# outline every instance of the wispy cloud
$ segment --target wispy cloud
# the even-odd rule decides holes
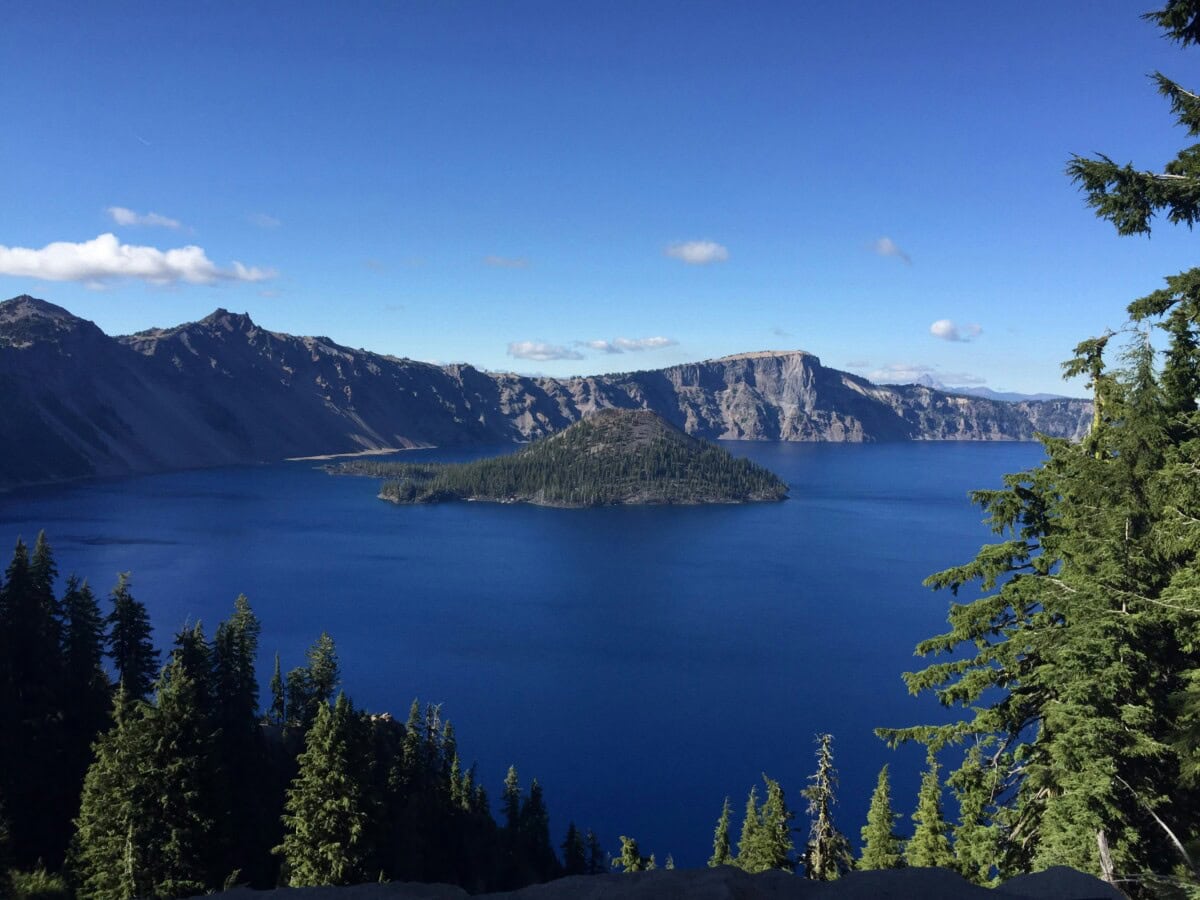
[[[981,385],[986,383],[986,379],[969,373],[959,372],[944,372],[935,366],[917,363],[889,363],[862,374],[871,381],[880,384],[924,384],[932,387]],[[855,369],[864,368],[848,363],[848,368]]]
[[[117,225],[126,226],[141,226],[162,227],[175,230],[179,230],[183,227],[182,223],[178,220],[153,212],[142,214],[127,208],[116,206],[107,207],[107,212]]]
[[[264,229],[271,229],[278,228],[281,224],[281,220],[268,214],[261,212],[258,212],[247,215],[247,221],[251,224]]]
[[[276,276],[274,270],[248,266],[236,261],[228,268],[220,268],[210,260],[202,248],[194,245],[165,250],[149,246],[123,244],[110,232],[81,243],[53,242],[40,249],[0,246],[0,274],[54,281],[75,281],[97,286],[116,279],[136,279],[159,285],[183,282],[191,284],[212,284],[224,281],[259,282]]]
[[[729,260],[729,252],[726,247],[716,242],[707,240],[697,240],[695,241],[677,242],[667,246],[664,251],[665,255],[692,265],[702,265]]]
[[[951,342],[969,342],[983,333],[983,328],[975,323],[969,323],[960,327],[951,319],[941,319],[932,323],[929,330],[934,337]]]
[[[517,341],[508,343],[507,351],[509,356],[520,359],[539,361],[564,360],[578,360],[586,358],[581,353],[564,346],[538,341]]]
[[[781,327],[776,325],[771,328],[770,330],[773,335],[780,337],[790,337],[793,335]]]
[[[639,352],[647,350],[654,350],[677,345],[678,342],[674,339],[662,336],[654,336],[645,338],[635,339],[620,337],[610,340],[592,340],[575,342],[579,346],[585,346],[593,350],[608,354],[617,354],[627,352]]]
[[[529,260],[524,257],[507,257],[495,255],[489,255],[484,258],[484,264],[491,267],[515,269],[521,269],[528,268],[530,264]]]
[[[912,260],[908,253],[901,249],[890,237],[882,236],[872,243],[872,251],[881,256],[892,257],[900,259],[907,264],[912,265]]]

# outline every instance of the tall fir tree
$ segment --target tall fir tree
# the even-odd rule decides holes
[[[939,776],[940,768],[935,757],[930,754],[918,796],[917,807],[912,817],[915,826],[914,832],[905,849],[905,861],[907,866],[953,868],[955,861],[948,836],[950,829],[944,818],[942,799],[942,787]]]
[[[710,868],[725,865],[734,865],[734,860],[730,838],[730,826],[731,808],[730,799],[727,795],[724,801],[723,808],[714,832],[713,851],[707,863]]]
[[[152,630],[146,607],[133,597],[129,587],[130,573],[120,573],[111,594],[113,609],[107,619],[108,629],[107,639],[108,653],[113,662],[117,677],[133,699],[145,699],[154,686],[159,664],[159,655],[152,642]]]
[[[588,851],[587,874],[592,875],[603,874],[609,871],[609,866],[607,856],[597,835],[589,828],[585,836],[585,843]]]
[[[566,876],[583,875],[587,873],[587,865],[586,850],[583,837],[572,820],[569,824],[562,846],[563,856],[563,874]]]
[[[305,749],[298,759],[299,770],[288,791],[283,820],[285,828],[283,841],[274,851],[283,858],[283,875],[288,885],[293,887],[354,884],[370,878],[367,863],[371,856],[371,808],[368,787],[362,778],[366,768],[365,751],[359,730],[359,722],[347,698],[342,693],[332,708],[324,702],[317,705],[315,718],[306,735]]]
[[[879,774],[877,784],[872,796],[865,825],[861,830],[862,850],[857,867],[861,870],[875,870],[899,868],[904,865],[903,840],[896,832],[896,825],[900,815],[893,810],[888,767],[885,763]]]
[[[213,736],[209,719],[201,711],[198,685],[177,657],[165,667],[157,685],[155,706],[139,702],[128,691],[118,689],[113,716],[114,726],[98,741],[95,759],[86,776],[71,861],[80,900],[127,900],[134,897],[176,898],[195,895],[218,885],[211,858],[212,805],[217,801],[212,768]]]
[[[287,712],[285,694],[285,684],[281,672],[279,652],[275,652],[274,665],[272,677],[269,684],[269,688],[271,695],[271,703],[267,718],[269,724],[281,726],[287,723]]]
[[[810,784],[802,793],[808,801],[807,809],[811,822],[810,832],[804,855],[805,874],[809,879],[824,881],[835,880],[853,868],[853,859],[849,841],[837,828],[833,820],[833,807],[836,803],[837,773],[833,764],[832,735],[825,733],[817,736],[818,769],[809,779]]]
[[[984,886],[994,884],[993,870],[999,855],[1000,825],[992,820],[991,809],[997,786],[995,768],[984,766],[981,748],[977,745],[972,748],[963,765],[947,779],[959,806],[959,819],[953,830],[953,847],[956,870],[970,881]]]
[[[739,868],[752,873],[764,870],[759,857],[758,848],[761,843],[761,834],[763,830],[763,824],[757,798],[757,786],[752,786],[747,799],[738,845],[738,851],[734,862]]]

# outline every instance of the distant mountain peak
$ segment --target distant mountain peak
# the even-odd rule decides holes
[[[248,313],[233,313],[219,306],[215,311],[202,319],[197,324],[213,327],[221,328],[227,331],[248,331],[257,327]]]
[[[64,308],[39,298],[23,294],[0,303],[0,346],[27,347],[42,341],[54,342],[64,335],[86,331],[102,336],[100,330],[92,323],[76,316]]]

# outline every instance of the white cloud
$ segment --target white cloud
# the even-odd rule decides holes
[[[916,363],[890,363],[863,374],[871,381],[878,384],[922,384],[932,387],[981,385],[986,383],[986,379],[969,373],[957,372],[943,372],[935,366]],[[865,367],[848,364],[849,368],[861,369]]]
[[[903,250],[889,237],[883,236],[876,240],[872,246],[873,251],[878,255],[897,258],[902,260],[907,264],[912,265],[911,257]]]
[[[273,229],[281,226],[281,220],[273,216],[261,212],[257,212],[247,215],[247,221],[258,227],[266,229]]]
[[[729,260],[729,253],[726,247],[716,242],[705,240],[672,243],[667,246],[664,251],[666,255],[692,265],[702,265]]]
[[[495,255],[489,255],[484,258],[484,264],[493,267],[517,269],[528,268],[529,264],[528,258],[520,257],[506,257]]]
[[[163,227],[175,230],[183,228],[181,221],[152,212],[141,214],[127,208],[116,206],[107,207],[107,211],[115,223],[122,226],[142,226]]]
[[[941,319],[932,323],[929,330],[932,335],[940,339],[953,342],[969,342],[980,335],[983,330],[980,325],[973,323],[966,324],[960,328],[955,322],[949,319]]]
[[[647,350],[654,350],[677,345],[677,340],[661,336],[654,336],[640,339],[631,339],[623,337],[619,337],[612,340],[595,340],[575,342],[580,346],[585,346],[591,349],[608,354],[617,354],[625,352],[639,352]]]
[[[562,360],[577,360],[584,359],[583,354],[563,346],[537,341],[517,341],[508,343],[507,351],[509,356],[520,359],[539,361]]]
[[[211,284],[222,281],[258,282],[274,277],[274,270],[246,266],[235,261],[230,268],[220,268],[209,259],[202,248],[194,246],[163,250],[148,246],[121,244],[113,233],[105,233],[92,240],[79,243],[53,242],[40,249],[0,246],[0,274],[54,281],[77,281],[94,286],[115,279],[134,278],[161,285],[183,282],[191,284]]]

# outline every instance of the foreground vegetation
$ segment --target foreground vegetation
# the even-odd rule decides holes
[[[748,460],[736,458],[719,446],[684,434],[646,410],[603,410],[551,437],[536,442],[514,454],[459,464],[415,464],[356,460],[340,464],[334,471],[387,478],[379,496],[396,503],[425,503],[472,499],[572,507],[630,504],[676,504],[725,503],[784,499],[788,486],[770,471]]]

